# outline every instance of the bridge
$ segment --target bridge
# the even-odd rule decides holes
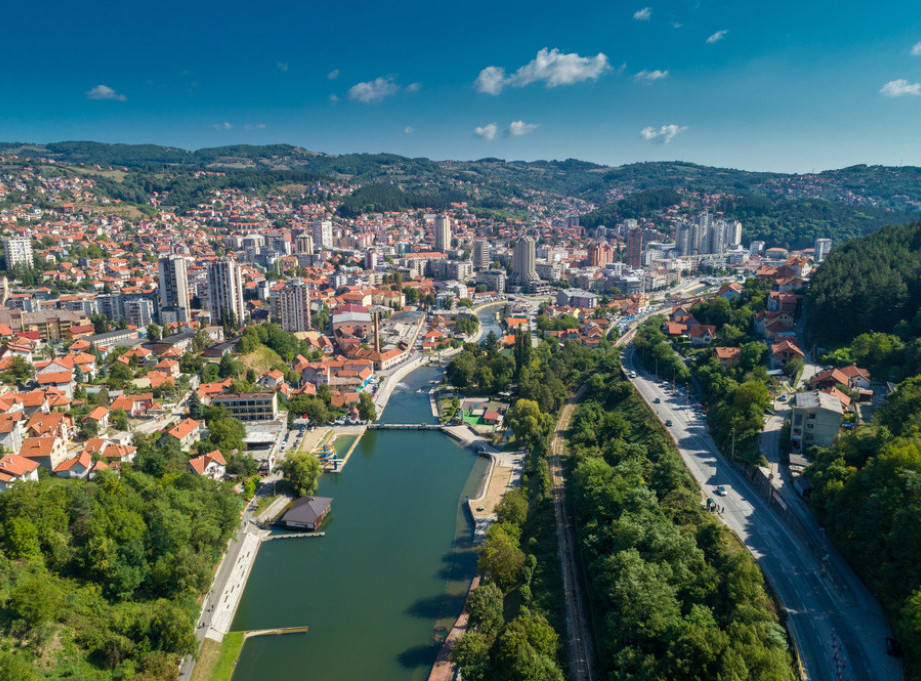
[[[439,424],[426,424],[422,423],[406,424],[395,424],[373,423],[368,425],[368,429],[375,430],[443,430],[447,427]]]

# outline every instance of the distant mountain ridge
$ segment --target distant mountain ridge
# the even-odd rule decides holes
[[[599,207],[584,217],[586,226],[612,225],[625,217],[637,217],[639,208],[659,210],[664,190],[678,190],[689,207],[697,207],[700,194],[725,194],[713,208],[736,212],[742,218],[748,240],[762,238],[777,245],[802,248],[817,236],[829,236],[838,241],[877,230],[886,224],[907,222],[921,211],[921,168],[859,165],[815,174],[785,174],[709,167],[688,162],[644,162],[612,167],[573,159],[527,162],[488,158],[471,161],[434,160],[382,153],[329,155],[286,144],[256,146],[238,145],[190,150],[156,145],[109,144],[80,140],[44,144],[0,143],[0,152],[31,158],[47,158],[63,164],[124,167],[134,171],[178,175],[206,169],[248,174],[270,172],[268,183],[296,174],[300,181],[315,177],[361,185],[374,200],[357,197],[344,209],[349,216],[386,206],[390,209],[425,206],[441,210],[449,202],[466,201],[485,215],[502,214],[516,200],[521,208],[532,192],[583,199]],[[399,191],[375,189],[375,185],[395,186]]]

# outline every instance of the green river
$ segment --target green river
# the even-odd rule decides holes
[[[458,615],[476,567],[476,555],[471,546],[472,527],[463,505],[466,497],[475,495],[487,463],[438,431],[370,431],[365,434],[342,473],[322,476],[317,494],[333,498],[332,513],[325,527],[326,537],[263,543],[234,621],[234,631],[308,625],[308,634],[256,637],[246,641],[232,681],[361,681],[416,681],[426,679],[439,647],[436,638],[440,627],[450,627]],[[390,423],[433,423],[428,395],[417,391],[441,376],[441,369],[423,368],[411,373],[393,394],[381,420]]]

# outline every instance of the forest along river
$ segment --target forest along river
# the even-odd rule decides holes
[[[464,500],[475,495],[488,463],[438,431],[367,431],[342,474],[322,476],[317,494],[334,498],[325,537],[262,543],[232,628],[237,631],[279,627],[309,626],[307,635],[250,637],[245,643],[232,681],[261,681],[265,679],[341,681],[372,679],[379,681],[414,681],[426,679],[439,649],[441,628],[450,629],[460,612],[467,589],[476,571],[476,553],[471,544],[472,531]],[[391,396],[382,421],[392,423],[434,423],[427,388],[442,376],[442,369],[423,367],[408,375]]]

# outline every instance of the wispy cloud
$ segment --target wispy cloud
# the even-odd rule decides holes
[[[417,82],[413,82],[406,86],[405,91],[408,93],[413,93],[418,92],[421,88],[421,83]]]
[[[634,75],[634,80],[642,82],[651,83],[666,78],[669,72],[666,70],[648,70],[644,69]]]
[[[720,41],[727,35],[729,31],[724,29],[725,30],[720,30],[714,33],[707,38],[706,41],[707,44],[712,44],[716,43]]]
[[[907,95],[921,95],[921,84],[917,83],[911,83],[905,79],[897,79],[886,83],[879,91],[886,96],[893,97],[897,97]]]
[[[330,103],[334,105],[338,103],[340,99],[338,95],[334,94],[330,94],[329,99]]]
[[[287,71],[290,65],[286,62],[279,62],[275,65],[277,69],[283,72]]]
[[[379,77],[372,81],[360,82],[352,86],[348,91],[348,98],[353,101],[356,101],[368,104],[376,104],[397,93],[400,88],[394,81],[392,76]]]
[[[489,66],[481,71],[475,82],[476,89],[480,92],[495,95],[499,95],[506,86],[521,87],[537,82],[544,82],[548,88],[577,83],[586,80],[595,80],[611,68],[607,56],[601,53],[593,57],[584,57],[574,53],[562,53],[557,48],[551,49],[544,48],[539,51],[534,59],[510,75],[506,75],[505,67]]]
[[[921,56],[921,42],[917,42],[912,48],[910,54],[913,56]]]
[[[103,100],[126,101],[127,97],[123,94],[118,93],[112,88],[108,86],[100,84],[85,93],[87,99],[94,100]]]
[[[474,134],[479,137],[486,140],[492,140],[498,135],[498,128],[497,123],[493,122],[486,125],[474,128]]]
[[[264,129],[267,127],[265,123],[259,123],[255,124],[245,124],[243,129],[249,130],[253,130]]]
[[[230,122],[224,121],[225,122],[213,124],[213,128],[217,130],[230,130],[234,127]]]
[[[340,70],[337,68],[331,71],[327,74],[327,78],[330,80],[334,80],[338,78],[340,74]]]
[[[641,21],[647,21],[651,18],[652,10],[650,7],[645,7],[634,12],[633,16],[634,20]]]
[[[518,120],[510,123],[510,124],[505,134],[512,136],[522,136],[531,133],[539,127],[539,124],[527,123],[522,120]]]
[[[687,126],[680,126],[672,124],[670,125],[664,125],[657,129],[651,126],[642,129],[640,134],[643,139],[649,141],[655,141],[661,143],[668,143],[678,134],[687,130]]]
[[[404,133],[408,135],[414,133],[414,128],[410,126],[406,126],[403,131]]]

